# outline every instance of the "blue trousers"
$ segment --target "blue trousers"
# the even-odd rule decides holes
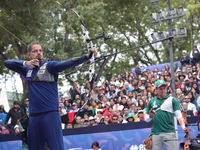
[[[46,142],[48,148],[51,150],[64,150],[63,137],[61,125],[61,119],[59,113],[60,112],[50,112],[48,113],[47,113],[32,117],[30,117],[28,127],[28,140],[29,150],[44,150],[44,146]]]

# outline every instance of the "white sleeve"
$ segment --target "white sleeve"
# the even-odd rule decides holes
[[[178,121],[182,128],[183,130],[185,127],[184,118],[183,120],[182,114],[180,110],[176,110],[175,113],[176,118],[177,116]]]
[[[145,119],[146,122],[150,122],[152,120],[149,116],[149,114],[146,114]]]

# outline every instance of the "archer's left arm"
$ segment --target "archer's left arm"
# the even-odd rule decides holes
[[[184,131],[185,127],[185,124],[184,119],[181,112],[180,107],[180,103],[179,105],[178,99],[177,101],[174,97],[172,100],[174,112],[176,117],[177,117],[178,121]]]

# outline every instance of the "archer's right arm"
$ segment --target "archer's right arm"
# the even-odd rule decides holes
[[[21,75],[26,76],[26,71],[27,67],[22,64],[26,61],[21,60],[17,60],[11,59],[12,60],[8,60],[4,61],[4,63],[5,67],[6,67],[11,70],[20,74]]]

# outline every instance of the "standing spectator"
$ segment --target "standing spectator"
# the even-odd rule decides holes
[[[139,77],[137,76],[142,75],[141,69],[139,64],[137,64],[135,69],[136,77]]]
[[[63,71],[67,69],[71,68],[83,63],[83,62],[87,61],[92,57],[92,53],[97,54],[96,49],[92,49],[85,55],[60,62],[58,61],[49,61],[47,62],[43,61],[43,50],[41,45],[37,42],[31,42],[27,47],[27,51],[28,51],[27,55],[30,59],[30,61],[16,60],[7,60],[3,63],[7,68],[18,73],[24,77],[25,77],[29,87],[29,107],[30,117],[28,125],[28,138],[29,150],[36,150],[43,149],[46,141],[49,149],[62,150],[64,149],[62,129],[60,123],[61,125],[61,119],[58,110],[59,105],[58,98],[58,92],[57,79],[59,72]],[[40,128],[37,127],[40,126]]]
[[[23,111],[24,109],[25,114],[27,114],[28,116],[29,112],[29,99],[27,97],[24,101],[24,105],[22,107]]]
[[[186,50],[183,50],[182,52],[182,56],[180,58],[180,62],[182,66],[189,65],[190,63],[190,55],[189,57]]]
[[[200,63],[200,54],[199,49],[198,51],[196,44],[195,46],[194,44],[193,49],[190,54],[191,61],[191,65],[194,66],[196,66],[197,63]]]
[[[151,120],[153,121],[152,132],[151,130],[153,146],[152,144],[152,150],[161,150],[165,144],[167,148],[169,150],[171,150],[178,149],[177,145],[178,145],[177,141],[170,139],[175,139],[176,135],[174,129],[174,114],[175,114],[183,130],[184,128],[185,130],[185,125],[182,116],[179,103],[176,99],[167,95],[167,86],[165,81],[163,80],[159,80],[155,82],[155,83],[158,96],[157,96],[149,101],[147,109],[147,113],[150,116],[145,119],[147,122]]]
[[[19,119],[22,119],[25,115],[25,114],[22,108],[20,108],[19,104],[16,100],[13,104],[13,108],[10,109],[7,115],[5,122],[6,125],[11,117],[11,123],[9,125],[13,130],[14,128],[14,127],[17,123],[18,118]]]
[[[74,102],[72,105],[72,109],[68,112],[78,112],[79,109],[77,103]]]
[[[81,93],[81,90],[79,89],[78,84],[79,83],[75,82],[73,83],[73,87],[70,88],[69,92],[71,96],[71,99],[74,100],[75,100],[75,96],[78,95],[82,94]]]
[[[4,105],[0,105],[0,113],[7,114],[7,113],[4,108]]]

